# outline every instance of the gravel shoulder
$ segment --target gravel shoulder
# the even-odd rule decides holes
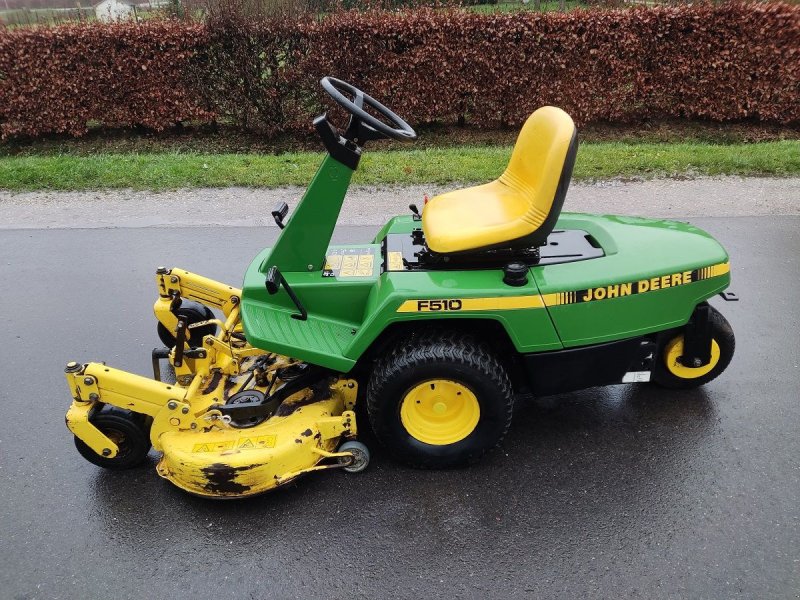
[[[269,214],[275,203],[286,201],[292,209],[303,193],[303,188],[288,187],[273,189],[232,188],[179,190],[167,192],[147,192],[127,190],[112,190],[100,192],[50,192],[18,193],[0,192],[0,229],[35,229],[252,226],[257,225],[275,226]],[[612,181],[572,184],[564,208],[568,211],[663,217],[716,217],[782,215],[800,215],[800,178],[763,178],[716,177],[685,180],[663,179],[630,182]],[[409,203],[422,204],[424,198],[451,189],[434,186],[352,186],[349,192],[338,225],[381,225],[389,216],[406,212]]]

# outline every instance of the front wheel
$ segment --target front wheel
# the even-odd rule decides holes
[[[682,360],[684,339],[680,331],[665,336],[659,344],[652,375],[653,382],[665,388],[678,389],[688,389],[698,387],[707,383],[719,376],[727,367],[732,359],[735,348],[735,338],[731,326],[721,313],[709,306],[709,319],[711,327],[712,343],[710,362],[706,365],[696,367],[684,364]]]
[[[370,421],[377,437],[396,458],[414,467],[429,468],[448,468],[473,463],[500,442],[509,428],[513,407],[513,394],[509,379],[503,366],[494,354],[471,336],[452,332],[413,335],[399,342],[388,355],[376,363],[367,389],[367,403]]]

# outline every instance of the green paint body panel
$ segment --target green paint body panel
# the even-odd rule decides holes
[[[353,171],[327,154],[300,202],[292,214],[267,259],[271,265],[277,265],[284,272],[318,270],[322,268],[325,252],[330,242]]]
[[[697,304],[728,287],[729,274],[664,289],[598,301],[535,308],[467,310],[432,312],[397,312],[405,300],[491,298],[543,295],[627,283],[727,262],[727,253],[710,235],[686,223],[637,218],[563,213],[555,228],[585,230],[605,252],[602,258],[532,267],[526,286],[512,287],[504,284],[502,269],[413,271],[386,272],[380,244],[388,233],[409,234],[421,225],[409,215],[391,219],[370,244],[328,247],[352,171],[328,156],[273,248],[264,250],[253,260],[245,275],[241,308],[245,332],[252,345],[347,373],[387,327],[397,322],[460,319],[494,320],[502,325],[518,353],[532,353],[593,344],[657,332],[685,324]],[[307,321],[291,318],[297,311],[284,289],[271,296],[264,286],[266,271],[276,264],[308,312]],[[342,261],[325,261],[325,255],[339,255]]]
[[[534,267],[532,271],[542,294],[586,289],[637,281],[725,262],[729,257],[720,244],[704,231],[687,223],[633,217],[601,216],[563,213],[555,229],[581,229],[590,233],[604,249],[605,256],[590,260]],[[696,305],[728,287],[731,277],[727,274],[705,280],[624,297],[548,308],[559,335],[565,347],[581,346],[641,335],[683,325],[687,322]]]

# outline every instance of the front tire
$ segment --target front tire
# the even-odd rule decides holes
[[[712,337],[711,361],[706,365],[698,367],[685,366],[681,361],[683,346],[683,334],[680,329],[663,336],[658,346],[652,377],[653,382],[662,387],[673,389],[690,389],[704,385],[719,376],[727,367],[732,359],[735,349],[735,338],[731,326],[722,314],[711,306],[709,315]]]
[[[417,468],[450,468],[474,463],[501,441],[510,426],[513,408],[513,393],[507,373],[496,356],[472,336],[454,332],[413,335],[400,341],[388,355],[377,361],[368,385],[367,402],[370,422],[377,437],[396,459]]]

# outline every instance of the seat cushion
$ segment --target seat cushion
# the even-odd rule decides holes
[[[428,247],[435,252],[446,254],[504,246],[529,246],[541,243],[551,231],[563,203],[577,150],[574,122],[562,109],[548,106],[537,110],[528,118],[519,135],[507,167],[498,179],[488,184],[452,191],[433,198],[425,207],[422,216],[422,225]]]
[[[442,253],[450,253],[491,246],[525,236],[531,227],[523,220],[528,208],[528,203],[518,191],[498,179],[490,183],[454,191],[435,197],[423,209],[423,227],[427,244],[432,250]]]

